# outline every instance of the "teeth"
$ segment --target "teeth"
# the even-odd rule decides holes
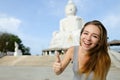
[[[86,45],[90,45],[91,43],[87,41],[84,41],[84,42]]]
[[[91,43],[86,43],[85,41],[85,44],[89,44]]]
[[[92,43],[86,43],[85,41],[85,44],[90,45]]]

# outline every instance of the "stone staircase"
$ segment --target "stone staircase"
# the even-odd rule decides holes
[[[0,59],[0,66],[52,66],[52,65],[55,60],[55,56],[5,56],[1,58]]]

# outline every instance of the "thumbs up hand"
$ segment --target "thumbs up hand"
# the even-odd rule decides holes
[[[62,67],[61,61],[59,53],[57,53],[56,57],[56,61],[54,62],[53,67],[54,71],[57,75],[61,73]]]
[[[56,58],[56,62],[61,63],[61,61],[59,53],[57,53]]]

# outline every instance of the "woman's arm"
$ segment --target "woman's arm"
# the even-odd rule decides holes
[[[70,62],[72,58],[73,54],[73,49],[75,48],[72,47],[70,48],[69,48],[65,54],[64,58],[62,59],[64,60],[61,60],[59,54],[56,55],[56,60],[53,65],[54,73],[55,71],[56,75],[58,75],[62,73]]]

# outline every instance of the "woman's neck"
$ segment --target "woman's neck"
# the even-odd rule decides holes
[[[88,55],[89,53],[89,51],[84,50],[80,45],[79,47],[79,53],[82,55]]]

